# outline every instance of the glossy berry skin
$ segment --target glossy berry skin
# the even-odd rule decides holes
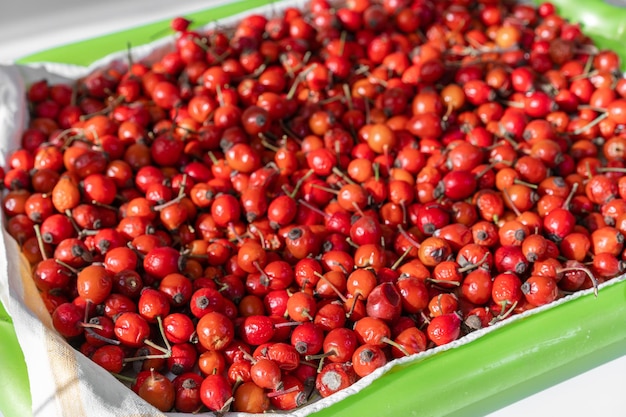
[[[103,346],[110,343],[110,340],[114,340],[114,324],[113,320],[105,316],[96,316],[88,319],[88,324],[85,328],[85,338],[88,343],[95,347]]]
[[[289,297],[286,305],[287,313],[291,319],[300,322],[304,322],[311,321],[317,312],[317,305],[315,299],[309,293],[303,292],[296,292]]]
[[[546,233],[548,234],[549,238],[557,242],[561,241],[564,237],[573,232],[574,226],[576,222],[574,215],[568,210],[558,208],[553,210],[544,217],[543,225]]]
[[[67,216],[59,214],[53,214],[42,221],[41,226],[41,234],[44,242],[51,244],[57,244],[64,240],[75,236],[76,232]]]
[[[57,263],[54,259],[50,258],[51,259],[43,260],[38,263],[33,273],[33,278],[38,289],[44,291],[48,291],[52,289],[62,289],[68,284],[72,275],[71,271],[67,268]]]
[[[402,302],[400,294],[395,286],[391,283],[383,283],[373,289],[367,298],[366,308],[367,314],[371,317],[392,321],[396,319],[400,316],[402,309]]]
[[[266,352],[266,357],[276,363],[281,370],[288,371],[295,370],[299,365],[299,356],[297,350],[290,344],[282,342],[278,342],[276,343],[271,343]]]
[[[262,413],[268,410],[270,406],[270,401],[263,389],[251,381],[245,381],[236,390],[234,394],[234,407],[238,410],[251,413]]]
[[[231,320],[220,312],[210,312],[200,318],[196,326],[196,330],[199,342],[205,349],[212,350],[224,350],[234,338],[235,334],[234,326]]]
[[[139,396],[161,411],[170,411],[174,405],[175,401],[175,392],[174,387],[171,381],[163,375],[155,371],[150,371],[139,387],[137,392]]]
[[[216,197],[211,206],[211,214],[219,226],[226,226],[230,223],[234,222],[239,219],[241,215],[241,211],[239,203],[233,195],[223,194]]]
[[[54,311],[52,315],[52,322],[56,330],[65,337],[70,338],[78,336],[83,333],[83,327],[79,325],[83,318],[84,312],[74,304],[70,303],[65,303],[58,306]]]
[[[126,312],[119,315],[116,320],[114,331],[116,338],[126,346],[137,348],[143,346],[144,342],[150,335],[150,327],[146,320],[138,314],[133,312]]]
[[[209,409],[213,411],[219,411],[223,410],[232,394],[231,395],[232,388],[226,377],[219,375],[208,375],[202,382],[200,389],[200,397],[203,404]]]
[[[224,299],[220,292],[213,288],[209,287],[202,287],[193,292],[189,301],[190,310],[193,316],[197,318],[201,318],[207,314],[216,311],[222,311],[224,304]]]
[[[179,375],[183,373],[192,371],[198,361],[198,354],[194,345],[190,343],[180,343],[171,345],[171,356],[166,361],[166,369],[174,375]]]
[[[474,174],[468,171],[458,170],[460,171],[452,171],[444,176],[441,185],[443,191],[443,195],[454,201],[462,200],[471,196],[474,192],[477,186],[477,182]]]
[[[105,300],[111,292],[113,285],[113,274],[104,268],[103,266],[91,265],[81,270],[77,277],[77,290],[80,297],[94,304],[99,304]]]
[[[387,363],[387,359],[382,349],[376,346],[365,344],[358,347],[354,352],[352,358],[352,364],[354,371],[360,378],[368,375]]]
[[[528,262],[520,246],[512,245],[502,246],[496,249],[494,260],[498,272],[512,272],[519,275],[523,275],[528,269]]]
[[[406,356],[407,352],[410,355],[422,352],[426,350],[428,341],[425,333],[416,327],[409,327],[402,331],[394,338],[394,342],[400,346],[403,350],[401,350],[395,346],[392,346],[392,356],[395,358],[400,358]]]
[[[492,288],[493,284],[491,274],[484,269],[479,268],[468,273],[462,283],[461,290],[462,297],[477,305],[485,305],[491,298]]]
[[[313,355],[318,353],[322,350],[324,338],[324,333],[316,324],[308,322],[310,323],[305,323],[295,328],[292,332],[290,340],[293,347],[302,355]]]
[[[455,313],[448,314],[434,317],[428,325],[427,330],[427,334],[429,339],[438,346],[442,346],[455,340],[460,336],[460,324],[461,322],[459,318]]]
[[[533,305],[540,306],[552,302],[558,298],[559,294],[557,283],[551,278],[543,276],[531,276],[522,284],[521,289],[526,300]]]
[[[346,328],[341,327],[332,330],[326,334],[323,343],[323,351],[329,361],[339,363],[344,363],[350,360],[358,344],[357,338],[354,331]]]
[[[502,273],[494,277],[492,289],[492,299],[495,303],[510,307],[512,305],[519,303],[523,296],[522,290],[521,289],[522,283],[519,277],[513,273]]]
[[[195,327],[193,321],[186,315],[182,313],[173,313],[166,315],[163,319],[163,324],[166,338],[172,343],[182,343],[190,341],[195,331]]]
[[[281,370],[277,363],[269,359],[261,357],[255,360],[250,369],[251,378],[254,383],[263,388],[279,390],[282,386],[281,376],[282,378]]]
[[[91,357],[92,361],[96,363],[105,369],[110,372],[117,373],[121,372],[124,366],[124,362],[125,354],[123,349],[116,345],[107,345],[97,348]]]
[[[272,391],[270,399],[272,406],[279,410],[293,410],[305,404],[307,400],[306,397],[305,385],[297,377],[287,374],[282,377],[282,388]]]
[[[239,327],[239,335],[244,342],[253,345],[260,345],[270,341],[274,335],[274,323],[269,316],[254,315],[252,316],[246,317]]]
[[[371,216],[362,216],[353,222],[350,229],[350,238],[358,245],[371,244],[376,243],[380,240],[382,233],[380,222],[375,218]]]
[[[439,205],[435,204],[427,204],[418,208],[417,215],[417,225],[422,232],[428,235],[432,235],[436,230],[446,225],[450,222],[450,216],[447,210]]]
[[[178,375],[172,382],[176,393],[174,407],[181,412],[191,413],[198,409],[201,405],[200,392],[200,388],[203,378],[199,375],[193,372],[189,372]]]
[[[408,276],[399,278],[396,284],[401,296],[402,308],[404,312],[411,313],[417,313],[427,307],[429,300],[429,295],[428,288],[423,280]]]
[[[147,287],[143,290],[137,302],[138,313],[147,321],[150,323],[155,323],[158,318],[164,318],[169,314],[171,306],[165,294],[155,289]]]
[[[174,249],[170,247],[158,247],[149,251],[143,259],[143,266],[146,272],[153,276],[161,279],[170,274],[179,272],[180,267],[179,266],[180,254]]]

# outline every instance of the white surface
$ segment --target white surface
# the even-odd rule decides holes
[[[0,5],[0,63],[9,63],[20,57],[61,45],[74,42],[83,39],[95,37],[154,22],[174,16],[205,9],[213,5],[224,3],[228,0],[75,0],[1,0]]]
[[[56,46],[117,31],[205,8],[219,2],[214,0],[110,0],[106,1],[84,0],[21,0],[15,1],[1,0],[0,11],[0,63],[9,63],[20,57]],[[606,417],[626,416],[626,396],[623,391],[626,386],[626,356],[607,363],[489,414],[488,417],[565,416],[573,417],[595,415]]]
[[[612,417],[622,417],[626,415],[626,396],[624,390],[626,379],[626,357],[622,357],[593,369],[503,408],[486,417],[548,417],[566,416],[571,417],[593,416]]]

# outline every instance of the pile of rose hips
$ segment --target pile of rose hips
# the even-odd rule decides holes
[[[97,70],[74,85],[34,82],[27,91],[32,120],[22,136],[22,147],[8,156],[3,204],[7,228],[33,266],[33,278],[61,336],[96,363],[130,383],[133,391],[160,409],[186,412],[234,410],[259,413],[271,408],[289,410],[341,390],[395,358],[418,353],[579,290],[591,288],[624,272],[626,221],[626,85],[616,53],[597,49],[578,27],[558,16],[550,3],[536,7],[489,0],[348,0],[340,6],[314,0],[303,10],[288,8],[270,17],[251,14],[234,27],[194,31],[183,17],[172,20],[176,47],[154,63],[133,62]]]

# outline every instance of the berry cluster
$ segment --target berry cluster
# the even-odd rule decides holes
[[[37,81],[27,88],[31,119],[19,149],[8,156],[2,204],[8,229],[33,267],[33,277],[58,332],[91,360],[130,384],[133,391],[162,411],[232,410],[261,413],[269,409],[290,410],[343,389],[392,360],[452,342],[463,335],[580,290],[591,289],[624,272],[626,220],[626,87],[615,52],[597,49],[576,25],[562,19],[549,2],[537,7],[496,0],[347,0],[344,5],[312,0],[304,10],[289,7],[269,17],[250,14],[233,27],[194,31],[184,17],[172,20],[175,48],[153,63],[137,62],[102,68],[71,85]]]

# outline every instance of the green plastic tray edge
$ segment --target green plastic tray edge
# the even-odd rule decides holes
[[[32,415],[31,406],[31,400],[28,377],[25,360],[14,329],[11,318],[2,304],[0,303],[0,391],[0,410],[5,417],[26,417]]]

